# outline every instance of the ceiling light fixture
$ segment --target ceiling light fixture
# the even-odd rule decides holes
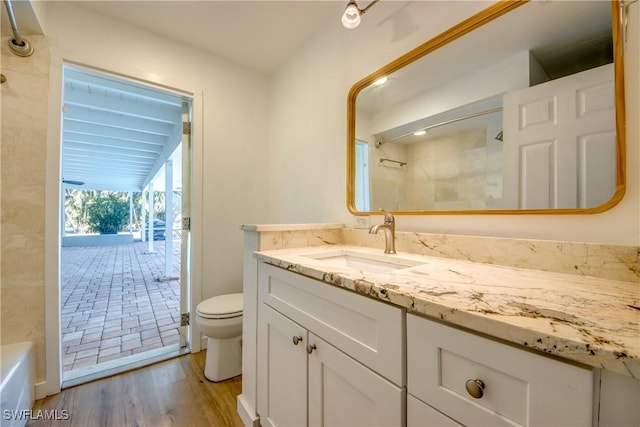
[[[369,8],[380,0],[372,0],[365,8],[361,9],[358,7],[355,0],[350,0],[342,16],[342,23],[345,28],[349,29],[353,29],[359,26],[361,21],[361,16],[364,15]]]
[[[385,84],[388,80],[389,79],[385,76],[383,77],[382,77],[373,82],[374,87],[375,86],[379,86]]]
[[[426,130],[420,130],[413,133],[415,134],[413,135],[417,136],[421,136],[426,134]]]

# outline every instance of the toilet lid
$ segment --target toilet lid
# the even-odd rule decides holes
[[[236,293],[234,294],[229,294],[213,297],[200,302],[197,307],[197,312],[204,317],[232,317],[242,315],[243,305],[243,293]]]

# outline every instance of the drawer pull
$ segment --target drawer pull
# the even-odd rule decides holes
[[[293,339],[293,344],[295,345],[299,345],[297,344],[303,340],[302,336],[294,336]]]
[[[312,353],[315,348],[316,350],[316,345],[314,344],[308,344],[306,348],[308,354],[310,354]]]
[[[485,385],[483,381],[479,379],[471,379],[466,381],[465,386],[466,390],[470,396],[474,398],[479,399],[483,397]]]

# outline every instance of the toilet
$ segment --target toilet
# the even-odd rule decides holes
[[[240,375],[242,371],[242,360],[241,347],[243,312],[243,293],[236,293],[217,296],[204,300],[198,304],[196,312],[196,324],[202,334],[208,338],[205,371],[206,378],[216,382],[224,380]]]

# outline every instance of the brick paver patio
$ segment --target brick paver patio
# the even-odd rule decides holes
[[[154,241],[154,253],[149,253],[148,242],[138,242],[126,245],[87,247],[62,247],[62,283],[61,302],[63,367],[64,371],[82,368],[150,350],[179,343],[179,280],[157,281],[165,275],[164,258],[164,241]],[[180,259],[180,242],[176,241],[174,245],[173,270],[171,277],[179,277]]]

